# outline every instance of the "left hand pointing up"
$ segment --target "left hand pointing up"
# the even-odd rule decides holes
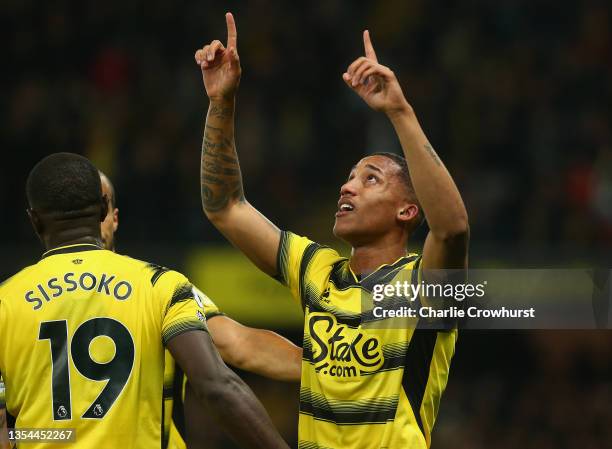
[[[403,93],[395,74],[387,67],[378,63],[377,57],[370,38],[369,31],[365,30],[363,34],[363,38],[365,51],[365,56],[360,57],[351,64],[343,75],[343,79],[348,86],[353,90],[374,110],[383,112],[389,115],[402,112],[411,109]]]

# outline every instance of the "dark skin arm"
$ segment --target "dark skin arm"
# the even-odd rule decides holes
[[[244,382],[224,364],[208,333],[200,331],[189,331],[175,337],[167,343],[167,347],[176,361],[185,373],[197,400],[241,447],[250,448],[279,448],[287,449],[287,445],[273,425],[265,409]]]
[[[216,346],[224,361],[234,367],[273,379],[283,381],[300,382],[301,373],[302,349],[298,347],[283,337],[271,331],[247,327],[226,316],[216,316],[208,320],[208,326]]]
[[[207,416],[206,410],[200,405],[190,384],[188,382],[185,387],[185,396],[183,406],[184,410],[186,434],[185,437],[185,443],[189,449],[207,449],[210,445],[208,441],[210,437],[206,427],[200,423],[206,422]]]

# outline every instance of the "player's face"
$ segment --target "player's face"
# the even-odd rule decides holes
[[[335,223],[333,231],[336,236],[355,246],[367,244],[404,225],[403,220],[398,218],[401,211],[407,204],[404,187],[398,174],[401,169],[390,159],[383,156],[370,156],[361,160],[353,168],[346,183],[341,187]]]
[[[112,191],[108,181],[103,175],[101,179],[103,196],[104,194],[109,201],[108,212],[103,222],[101,222],[101,233],[102,239],[105,249],[112,251],[114,251],[115,247],[114,234],[117,230],[118,226],[118,208],[113,208],[110,203],[110,199],[112,196]]]

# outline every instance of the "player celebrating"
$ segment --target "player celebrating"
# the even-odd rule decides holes
[[[71,153],[57,153],[43,159],[32,169],[27,182],[28,211],[35,230],[47,251],[38,263],[23,270],[0,286],[0,371],[5,380],[7,411],[16,417],[16,428],[74,429],[80,447],[152,448],[161,445],[162,395],[165,345],[187,376],[197,396],[218,421],[244,446],[253,448],[286,447],[263,408],[247,386],[222,362],[208,334],[202,305],[192,286],[183,275],[104,250],[101,241],[100,222],[106,217],[108,204],[102,194],[98,171],[87,159]],[[49,447],[34,434],[33,449]]]
[[[385,153],[362,158],[351,170],[347,182],[341,187],[334,229],[334,235],[352,244],[350,259],[340,257],[337,252],[289,232],[279,230],[245,200],[234,138],[234,108],[241,72],[237,48],[237,33],[233,17],[229,12],[226,16],[228,34],[226,47],[218,39],[196,51],[195,58],[201,69],[206,92],[210,100],[202,149],[201,188],[203,206],[207,216],[221,232],[262,270],[286,284],[305,310],[304,351],[300,399],[299,448],[424,448],[430,445],[431,433],[441,396],[445,388],[456,339],[456,330],[438,332],[421,329],[370,329],[361,325],[361,294],[400,273],[429,269],[466,267],[469,230],[466,209],[451,177],[424,134],[392,71],[378,63],[368,32],[364,31],[365,56],[354,61],[343,75],[343,81],[373,109],[385,113],[396,130],[405,158]],[[421,256],[407,254],[407,243],[423,214],[430,228]]]
[[[216,304],[197,288],[196,290],[204,306],[207,325],[216,346],[224,361],[238,368],[277,380],[298,382],[300,378],[302,353],[301,349],[274,332],[244,326],[221,313]],[[196,407],[191,407],[189,415],[185,416],[183,409],[183,386],[184,376],[167,352],[164,374],[164,443],[163,448],[172,449],[186,448],[185,418],[190,424],[196,421],[194,425],[189,425],[191,441],[189,447],[205,447],[205,436],[194,435],[202,426],[197,426],[199,415],[206,412]],[[107,250],[115,251],[115,234],[119,225],[119,211],[116,205],[115,189],[108,177],[100,172],[102,192],[109,202],[108,212],[101,226],[101,235],[104,246]],[[196,409],[199,413],[195,414]]]

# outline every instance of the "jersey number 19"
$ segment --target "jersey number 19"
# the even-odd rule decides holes
[[[81,324],[74,333],[70,346],[71,357],[75,368],[85,377],[94,381],[109,381],[98,396],[81,417],[87,419],[102,419],[110,409],[129,379],[134,362],[135,351],[133,339],[128,329],[119,321],[109,318],[93,318]],[[51,384],[52,390],[53,420],[72,420],[72,414],[68,342],[68,326],[66,320],[41,322],[39,333],[39,340],[49,340],[52,365],[52,377]],[[112,359],[106,363],[99,363],[92,359],[89,349],[91,342],[96,338],[103,336],[110,338],[115,346],[115,353]]]

